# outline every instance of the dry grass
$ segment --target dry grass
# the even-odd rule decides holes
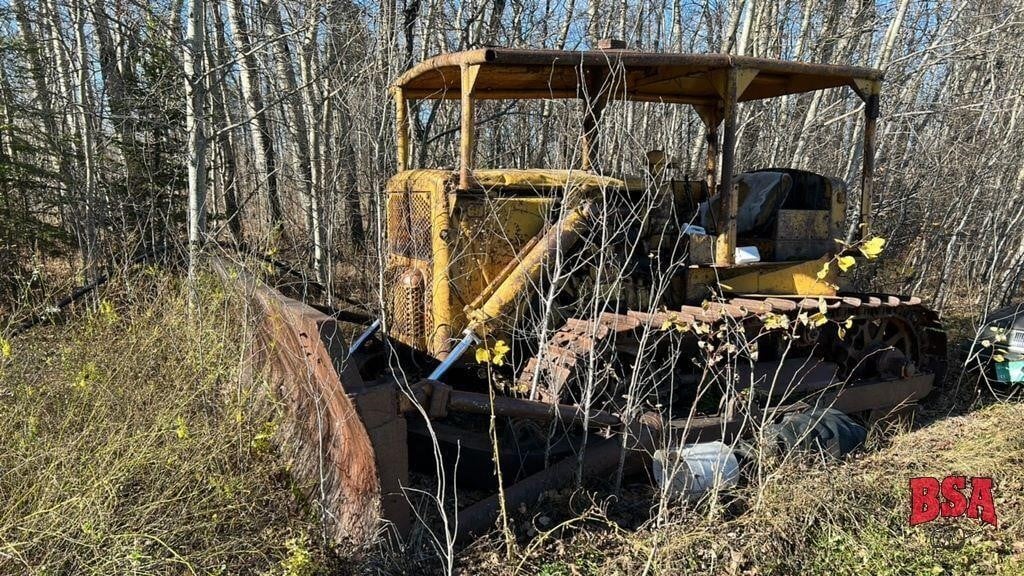
[[[424,572],[441,565],[418,550],[376,553],[368,564],[345,563],[322,539],[316,513],[295,482],[273,440],[282,412],[268,400],[264,383],[245,372],[251,334],[245,311],[232,306],[216,284],[203,285],[198,312],[189,313],[186,291],[174,277],[152,270],[116,280],[88,310],[80,309],[66,325],[39,328],[13,341],[12,355],[0,363],[0,573],[187,574],[309,574],[351,570],[373,573]],[[461,552],[457,564],[465,574],[790,574],[1024,574],[1024,437],[1019,432],[1024,405],[996,404],[890,438],[878,451],[826,467],[795,462],[771,470],[763,484],[738,490],[728,508],[679,507],[665,524],[621,528],[623,503],[609,506],[580,494],[555,494],[534,510],[515,511],[518,541],[509,558],[503,542],[484,538]],[[993,475],[1001,527],[994,529],[973,522],[942,520],[916,528],[908,527],[908,480],[912,475]],[[634,516],[646,516],[645,508],[632,503]]]
[[[1024,438],[1018,427],[1024,416],[1024,405],[999,403],[967,415],[940,420],[916,431],[897,435],[885,448],[849,461],[824,466],[796,463],[774,470],[762,485],[739,490],[731,511],[681,507],[672,522],[635,531],[623,530],[596,509],[564,530],[557,530],[533,540],[510,562],[493,551],[500,547],[479,543],[467,553],[466,561],[474,566],[464,573],[571,575],[602,574],[817,574],[830,576],[844,574],[1024,574]],[[909,478],[923,475],[941,477],[952,474],[995,477],[998,530],[967,519],[944,520],[909,528]]]
[[[64,326],[42,327],[12,342],[11,356],[0,363],[0,572],[15,574],[220,574],[265,573],[310,574],[329,565],[314,514],[292,484],[288,468],[271,442],[280,412],[262,393],[263,382],[244,373],[249,330],[242,310],[232,308],[215,285],[203,286],[198,311],[189,313],[186,291],[177,280],[151,269],[134,277],[118,279],[103,295]]]

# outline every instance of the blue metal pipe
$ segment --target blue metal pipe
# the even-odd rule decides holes
[[[464,334],[463,338],[456,346],[447,357],[428,377],[431,380],[439,381],[442,376],[448,371],[473,344],[479,343],[479,340],[472,331],[468,330]]]
[[[354,354],[368,339],[374,335],[381,326],[381,320],[377,319],[352,343],[348,351],[349,355]]]

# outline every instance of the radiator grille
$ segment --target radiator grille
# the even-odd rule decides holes
[[[1016,351],[1024,351],[1024,330],[1009,330],[1009,347]]]
[[[405,192],[389,194],[387,210],[389,251],[394,254],[419,260],[430,261],[432,252],[431,239],[431,225],[430,202],[428,194],[420,192]]]
[[[394,333],[398,336],[400,341],[414,348],[423,348],[425,328],[424,303],[424,282],[422,272],[410,268],[399,277],[393,298],[393,313]]]
[[[388,195],[387,214],[389,251],[394,254],[406,256],[410,242],[410,227],[408,205],[408,195],[404,193],[393,193]]]
[[[411,197],[409,216],[410,223],[408,257],[427,261],[431,260],[432,247],[431,242],[431,223],[430,204],[428,195],[424,193],[413,193]]]

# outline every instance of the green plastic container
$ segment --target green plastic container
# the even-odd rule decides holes
[[[1008,361],[994,363],[997,380],[1001,382],[1011,383],[1024,382],[1024,360]]]

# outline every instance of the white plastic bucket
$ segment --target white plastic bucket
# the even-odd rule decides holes
[[[655,452],[652,465],[654,474],[660,488],[670,496],[683,498],[690,501],[695,501],[715,487],[724,488],[736,486],[739,476],[739,465],[732,448],[720,442],[716,441],[689,445],[680,450],[659,450]]]

